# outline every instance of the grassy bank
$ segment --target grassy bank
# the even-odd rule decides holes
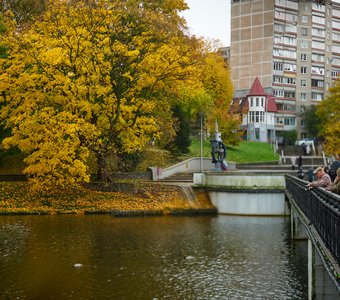
[[[81,187],[77,189],[67,190],[53,193],[46,195],[32,194],[30,190],[28,182],[0,182],[0,214],[50,214],[73,213],[108,213],[114,211],[135,211],[162,212],[162,214],[170,214],[175,211],[198,209],[212,209],[213,207],[204,195],[198,196],[195,202],[188,201],[185,196],[178,187],[174,186],[143,185],[139,190],[132,193],[110,192],[102,192],[86,189]]]
[[[50,214],[73,213],[107,213],[115,211],[119,211],[130,212],[134,211],[153,212],[160,212],[163,214],[170,214],[177,211],[204,210],[214,209],[206,196],[199,195],[194,203],[187,200],[183,192],[179,187],[173,186],[167,186],[154,184],[140,183],[137,189],[132,192],[102,192],[90,190],[83,187],[77,189],[60,191],[53,193],[42,195],[32,193],[28,182],[0,182],[0,214]],[[259,143],[242,142],[238,147],[227,147],[227,160],[239,163],[272,161],[278,159],[278,155],[274,153],[269,144]],[[1,173],[5,174],[14,173],[19,173],[20,169],[6,168],[9,166],[20,166],[19,161],[15,165],[10,159],[2,164]],[[194,140],[190,149],[189,157],[200,156],[200,141]],[[210,157],[211,145],[209,141],[205,141],[203,145],[203,157]],[[161,157],[158,153],[159,161],[165,164],[170,164],[170,160],[166,155]],[[154,155],[148,155],[153,163],[155,162]],[[175,163],[171,159],[171,164]],[[181,160],[186,159],[183,156]]]
[[[227,161],[230,161],[238,163],[255,163],[271,161],[276,161],[279,159],[279,155],[274,152],[272,145],[266,143],[258,142],[241,142],[238,147],[227,146]],[[190,156],[195,157],[200,156],[200,141],[194,139],[190,148]],[[203,141],[203,157],[211,157],[211,143],[208,141]]]

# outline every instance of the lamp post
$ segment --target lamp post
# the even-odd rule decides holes
[[[200,172],[203,173],[203,114],[201,111],[200,116],[200,124],[201,122],[200,127]]]

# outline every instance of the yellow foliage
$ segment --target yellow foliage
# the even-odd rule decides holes
[[[75,184],[89,179],[87,161],[89,151],[97,152],[100,166],[105,168],[106,160],[113,154],[129,153],[143,148],[152,138],[159,138],[163,129],[166,133],[171,133],[171,120],[165,115],[171,107],[170,95],[192,77],[197,71],[193,66],[196,62],[193,47],[189,39],[182,34],[180,30],[183,21],[178,15],[179,10],[187,8],[183,0],[171,0],[159,3],[154,7],[141,7],[132,1],[120,1],[100,0],[94,5],[87,5],[87,1],[75,1],[71,4],[67,1],[52,1],[45,14],[29,27],[17,31],[13,29],[3,39],[10,49],[10,56],[5,60],[0,60],[0,92],[1,118],[7,127],[12,129],[12,135],[4,140],[4,147],[17,146],[28,154],[25,160],[28,166],[25,171],[36,184],[37,189],[45,186]]]

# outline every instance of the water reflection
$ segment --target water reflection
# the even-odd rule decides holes
[[[0,289],[5,299],[193,299],[305,299],[307,292],[307,246],[304,241],[292,245],[289,235],[289,218],[266,218],[222,216],[214,217],[153,217],[113,218],[107,215],[81,216],[0,216]],[[75,268],[74,263],[81,263],[83,267]]]

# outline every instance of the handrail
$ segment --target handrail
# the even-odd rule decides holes
[[[293,198],[296,203],[314,227],[325,245],[339,266],[340,264],[340,237],[339,233],[340,225],[340,196],[334,193],[332,193],[321,188],[316,188],[310,189],[306,188],[307,182],[290,175],[286,175],[286,188]]]

